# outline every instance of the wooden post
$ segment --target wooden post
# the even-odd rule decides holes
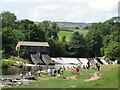
[[[20,56],[19,53],[20,49],[19,51],[19,47],[17,47],[17,56],[19,57]]]

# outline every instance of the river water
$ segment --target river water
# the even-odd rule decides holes
[[[24,66],[20,68],[21,67],[17,67],[13,66],[13,67],[6,68],[2,68],[2,75],[1,73],[0,77],[5,78],[20,78],[19,74],[22,72],[23,74],[23,78],[27,77],[26,76],[26,73],[30,71],[33,75],[39,68],[40,70],[40,66]],[[42,69],[43,70],[44,70],[49,67],[55,67],[52,65],[49,66],[45,65],[41,65]]]
[[[39,67],[35,67],[36,66],[32,67],[30,66],[28,67],[27,65],[26,67],[22,67],[21,69],[20,67],[14,67],[14,66],[9,68],[2,68],[2,73],[0,73],[0,78],[1,78],[0,82],[2,80],[3,77],[4,79],[12,79],[12,80],[17,79],[17,78],[20,79],[20,82],[22,82],[23,83],[23,85],[26,85],[29,84],[29,82],[31,82],[31,81],[35,81],[35,80],[27,80],[27,79],[25,79],[27,76],[26,76],[26,72],[28,72],[31,71],[32,74],[34,74],[36,70],[38,70],[39,69]],[[0,83],[0,88],[4,87],[4,86],[9,86],[8,83],[11,83],[12,84],[12,82],[2,81],[2,83]],[[22,71],[23,74],[23,79],[20,79],[20,75],[19,75],[21,71]],[[19,82],[19,81],[18,81]],[[6,84],[7,83],[7,84]],[[2,85],[1,85],[2,84]]]
[[[5,78],[20,78],[20,75],[19,75],[21,71],[23,74],[23,78],[28,77],[26,75],[27,71],[28,73],[30,70],[33,75],[39,68],[40,70],[40,66],[26,66],[19,68],[21,67],[17,67],[13,66],[14,67],[6,68],[2,68],[2,75],[1,73],[0,77]],[[61,67],[65,66],[66,67],[74,67],[72,66],[76,67],[76,65],[61,65],[57,64],[59,65],[55,64],[57,65],[47,65],[49,66],[45,65],[41,65],[43,71],[44,70],[47,68],[55,67],[57,70]]]
[[[31,72],[33,73],[40,68],[36,67],[25,67],[19,68],[21,67],[13,67],[15,66],[8,68],[2,68],[2,75],[1,73],[0,77],[5,78],[20,78],[19,74],[20,74],[21,71],[23,74],[23,78],[27,77],[26,76],[26,72],[32,71]]]

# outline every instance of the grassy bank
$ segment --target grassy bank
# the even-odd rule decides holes
[[[91,81],[85,81],[85,79],[88,79],[94,75],[92,75],[90,74],[98,71],[91,69],[89,70],[91,71],[85,70],[80,70],[80,75],[77,75],[75,71],[68,71],[64,72],[64,75],[55,77],[46,77],[44,78],[46,79],[35,82],[31,82],[29,85],[25,85],[16,87],[13,88],[118,88],[118,65],[105,65],[101,66],[101,71],[99,71],[98,76],[101,77],[100,79]],[[76,76],[76,79],[66,79],[68,80],[64,79],[69,76]],[[42,78],[45,75],[47,74],[42,74]]]
[[[12,56],[10,58],[1,60],[0,63],[1,67],[6,68],[7,68],[14,65],[16,62],[29,63],[30,63],[30,61],[26,59],[26,60],[18,57]]]

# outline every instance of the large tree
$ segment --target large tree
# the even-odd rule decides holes
[[[54,41],[53,39],[49,39],[50,49],[49,47],[49,52],[50,56],[54,57],[65,56],[67,55],[66,48],[66,47],[65,43],[58,41]]]
[[[57,23],[49,21],[46,21],[46,20],[38,24],[38,27],[45,32],[47,38],[53,38],[54,40],[58,40],[58,34],[57,34],[60,29],[60,28],[57,24]]]
[[[118,42],[114,42],[110,43],[107,47],[106,49],[105,47],[105,58],[108,58],[112,60],[118,60],[120,63],[120,57],[119,53],[120,49]]]
[[[2,28],[7,27],[13,27],[14,29],[14,24],[17,18],[16,18],[15,14],[8,11],[4,11],[1,13],[2,17],[1,20],[2,18]]]
[[[75,57],[85,57],[86,49],[86,44],[85,46],[86,42],[83,36],[83,35],[78,32],[74,32],[71,37],[71,39],[69,43],[69,48],[71,52],[73,52]]]
[[[5,27],[7,28],[3,28],[2,31],[2,46],[4,47],[2,47],[5,52],[6,53],[10,53],[15,50],[15,45],[16,45],[18,41],[24,40],[24,35],[21,31],[12,29],[11,27]]]
[[[102,37],[100,33],[98,32],[100,31],[92,30],[88,32],[86,36],[87,44],[88,48],[88,52],[90,56],[90,57],[101,56],[100,49],[102,46]]]

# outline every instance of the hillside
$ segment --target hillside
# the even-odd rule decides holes
[[[79,23],[75,22],[56,22],[60,27],[68,29],[73,29],[77,26],[81,28],[88,26],[91,26],[92,23],[88,23],[80,22]],[[39,22],[33,22],[36,24],[41,23]]]
[[[58,25],[62,27],[67,26],[73,26],[73,27],[77,26],[82,27],[91,26],[91,23],[87,23],[79,22],[80,23],[74,22],[56,22]]]

